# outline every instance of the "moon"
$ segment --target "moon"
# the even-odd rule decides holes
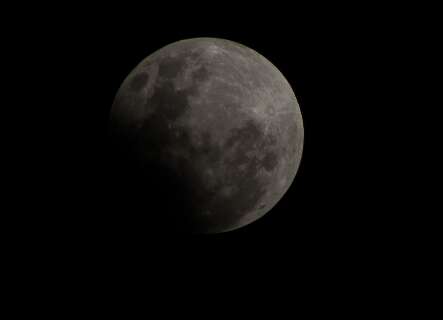
[[[112,141],[116,141],[120,154],[124,153],[126,161],[119,162],[139,181],[131,187],[137,189],[138,214],[146,216],[144,222],[154,228],[194,233],[219,233],[234,230],[250,224],[269,212],[284,195],[293,181],[301,161],[304,137],[303,121],[299,105],[290,84],[276,67],[259,53],[239,43],[217,38],[193,38],[172,43],[151,54],[137,65],[124,80],[117,93],[110,112],[109,127]]]

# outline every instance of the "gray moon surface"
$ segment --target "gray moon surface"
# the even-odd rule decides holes
[[[241,44],[227,40],[214,38],[195,38],[175,42],[156,51],[139,63],[126,78],[117,92],[110,114],[110,129],[112,134],[126,144],[137,164],[140,173],[149,183],[150,175],[162,170],[168,173],[155,183],[171,182],[170,188],[179,188],[177,192],[169,194],[168,185],[161,188],[166,201],[181,203],[168,213],[163,213],[161,206],[150,212],[150,193],[144,195],[147,215],[168,215],[168,219],[174,220],[178,231],[197,233],[220,233],[240,228],[260,218],[273,208],[286,192],[293,181],[301,161],[304,137],[303,121],[299,106],[290,84],[276,67],[259,53]]]

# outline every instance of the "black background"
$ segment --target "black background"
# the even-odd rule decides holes
[[[381,246],[389,236],[386,232],[396,218],[384,212],[390,208],[381,205],[384,195],[377,177],[382,145],[376,143],[384,112],[380,99],[382,75],[378,73],[384,45],[390,41],[387,29],[379,28],[383,17],[373,14],[369,9],[355,8],[351,15],[347,9],[338,6],[317,8],[272,7],[255,9],[226,6],[202,7],[178,7],[174,4],[171,8],[156,8],[152,7],[60,8],[55,13],[32,19],[23,31],[22,43],[27,49],[23,51],[28,66],[34,68],[32,82],[36,89],[32,107],[38,110],[39,121],[32,126],[34,134],[27,138],[28,153],[37,156],[31,165],[29,187],[34,205],[43,208],[38,215],[27,215],[26,224],[43,226],[36,235],[51,242],[86,248],[98,246],[103,250],[186,244],[206,248],[216,245],[239,246],[247,251],[259,253],[265,245],[271,251],[299,252],[314,257],[322,253],[334,256],[340,253],[351,256],[375,245]],[[293,88],[303,114],[305,139],[302,162],[294,182],[281,201],[261,219],[239,230],[218,235],[186,236],[157,231],[150,224],[150,217],[161,214],[163,208],[150,205],[149,196],[135,205],[127,198],[119,196],[119,185],[107,151],[107,128],[109,111],[118,88],[130,71],[143,59],[156,50],[174,41],[193,37],[220,37],[239,42],[261,53],[281,71]]]
[[[192,291],[211,297],[210,291],[226,292],[212,312],[222,311],[228,304],[226,300],[237,292],[241,297],[234,302],[261,311],[275,296],[293,312],[302,304],[311,312],[345,310],[355,305],[363,313],[377,305],[389,306],[398,292],[409,294],[415,265],[425,260],[424,247],[416,241],[432,222],[426,217],[423,229],[418,222],[425,210],[425,203],[412,207],[414,197],[400,189],[412,189],[409,174],[416,166],[405,162],[417,153],[416,119],[404,120],[405,113],[413,118],[419,113],[420,102],[409,110],[399,99],[410,95],[398,78],[415,85],[423,79],[409,74],[414,57],[412,37],[417,34],[417,11],[403,12],[405,4],[389,7],[385,4],[315,3],[303,6],[276,2],[232,3],[225,2],[145,4],[106,3],[102,5],[24,4],[12,12],[4,8],[2,20],[2,52],[13,56],[2,61],[14,71],[2,89],[4,95],[12,93],[12,100],[2,99],[2,125],[6,130],[4,136],[13,149],[1,156],[12,161],[3,166],[5,187],[2,191],[5,245],[15,256],[7,261],[20,275],[13,279],[16,290],[29,292],[14,282],[20,279],[27,285],[40,281],[30,293],[32,300],[49,287],[47,279],[54,279],[56,295],[67,289],[78,297],[90,296],[89,305],[97,305],[102,292],[119,297],[127,294],[135,304],[154,301],[145,292],[169,304],[164,310],[177,309],[171,300],[194,299],[188,306],[194,315],[201,305]],[[121,187],[109,160],[106,131],[109,111],[118,88],[130,71],[146,56],[170,42],[193,37],[219,37],[239,42],[263,54],[283,73],[295,91],[304,119],[305,141],[302,161],[293,185],[273,210],[249,226],[224,234],[197,236],[176,235],[153,229],[149,218],[162,212],[161,206],[152,206],[148,196],[143,204],[118,197]],[[253,304],[244,303],[252,288],[259,297]],[[135,290],[115,290],[135,283]],[[203,280],[207,287],[198,288],[198,280]],[[417,258],[410,253],[414,250],[423,254]],[[404,155],[399,152],[402,143],[406,146]],[[272,308],[273,317],[281,308]],[[361,297],[360,292],[367,293],[368,299]],[[275,289],[264,288],[271,283]]]

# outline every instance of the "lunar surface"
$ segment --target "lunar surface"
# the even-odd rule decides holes
[[[288,82],[273,64],[252,49],[231,41],[212,38],[196,38],[176,42],[166,46],[147,57],[127,76],[118,91],[110,113],[110,131],[112,139],[126,158],[119,165],[128,166],[138,182],[131,187],[137,188],[138,214],[146,216],[144,221],[148,227],[195,233],[217,233],[237,229],[259,219],[279,201],[293,182],[302,156],[304,134],[302,117],[296,97]]]

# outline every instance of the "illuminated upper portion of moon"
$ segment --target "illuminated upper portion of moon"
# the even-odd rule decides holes
[[[288,189],[294,178],[301,159],[303,144],[303,124],[300,109],[295,96],[288,82],[272,63],[253,50],[232,41],[212,38],[195,38],[173,43],[155,52],[140,63],[124,81],[116,97],[111,113],[111,120],[115,129],[126,135],[137,137],[141,156],[165,162],[189,180],[195,211],[194,218],[201,232],[221,232],[235,229],[256,220],[272,208]]]

